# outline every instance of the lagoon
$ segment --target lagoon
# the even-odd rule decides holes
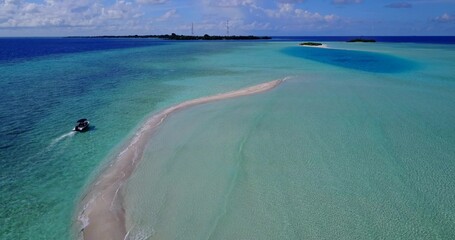
[[[35,54],[3,60],[0,64],[0,91],[4,99],[1,108],[1,205],[9,207],[0,209],[0,239],[51,239],[74,238],[79,234],[78,205],[90,185],[149,117],[161,110],[187,100],[231,91],[277,79],[287,79],[283,84],[266,93],[195,106],[170,116],[150,139],[138,167],[124,187],[126,227],[131,239],[205,238],[228,239],[248,238],[283,239],[357,238],[448,239],[454,236],[454,158],[455,86],[454,71],[455,49],[451,44],[377,43],[373,45],[354,45],[342,42],[324,42],[329,49],[310,49],[297,46],[299,41],[237,42],[191,42],[143,41],[138,47],[132,39],[127,48],[115,47],[119,41],[104,40],[103,48],[85,49],[92,44],[90,38],[74,44],[59,39],[62,45],[72,49],[46,53],[46,49],[37,50]],[[84,134],[68,134],[79,117],[87,117],[96,128]],[[335,61],[342,55],[344,61]]]

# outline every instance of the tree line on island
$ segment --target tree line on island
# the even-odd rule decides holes
[[[243,36],[239,35],[239,36],[234,35],[228,36],[211,36],[207,34],[203,35],[204,36],[186,35],[178,35],[174,33],[170,34],[158,35],[126,35],[118,36],[114,35],[94,36],[85,36],[87,37],[82,36],[82,38],[153,38],[169,40],[264,40],[271,39],[271,37],[265,36],[252,36],[254,35]],[[79,37],[72,37],[75,38],[81,38]]]
[[[354,39],[349,40],[346,42],[352,42],[350,43],[355,42],[364,42],[369,43],[369,42],[373,43],[371,42],[376,42],[376,40],[372,39],[356,38]]]
[[[345,42],[351,43],[360,42],[369,43],[373,43],[377,41],[373,39],[356,38],[347,41]],[[324,44],[317,42],[303,42],[298,45],[307,46],[321,46]]]
[[[112,35],[90,36],[71,36],[67,38],[151,38],[169,40],[267,40],[272,39],[272,37],[266,36],[242,35],[233,35],[227,36],[215,35],[211,36],[207,34],[202,36],[194,35],[180,35],[173,33],[172,34],[150,35]],[[357,38],[345,41],[350,43],[357,42],[361,42],[370,43],[377,41],[373,39]],[[314,42],[304,42],[299,45],[310,46],[319,46],[323,45],[322,43]]]

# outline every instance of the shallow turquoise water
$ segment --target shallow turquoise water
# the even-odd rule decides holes
[[[84,193],[84,189],[144,120],[154,112],[185,100],[233,90],[263,82],[291,76],[290,80],[278,88],[268,93],[204,105],[186,110],[172,117],[157,134],[159,141],[150,143],[142,164],[127,187],[128,226],[132,237],[171,238],[186,239],[215,238],[316,239],[343,236],[347,238],[449,238],[454,235],[454,162],[454,78],[455,48],[449,45],[401,44],[354,45],[343,43],[329,43],[329,47],[387,54],[412,63],[413,68],[395,72],[367,72],[345,65],[328,64],[315,59],[286,54],[283,50],[298,44],[293,42],[205,42],[187,43],[180,42],[155,46],[50,55],[0,64],[1,124],[0,179],[0,239],[70,239],[76,226],[74,217],[76,205]],[[81,117],[88,117],[94,127],[86,134],[70,134],[73,122]]]
[[[0,144],[0,172],[1,206],[8,206],[0,208],[0,239],[62,239],[69,238],[76,222],[74,218],[76,205],[84,191],[85,187],[128,137],[145,118],[153,112],[181,101],[235,89],[262,81],[263,73],[259,69],[245,72],[241,65],[234,63],[230,69],[222,64],[203,61],[208,57],[217,58],[224,54],[234,54],[242,48],[254,48],[255,44],[245,43],[230,45],[223,43],[171,43],[163,45],[126,49],[119,49],[51,55],[11,61],[0,65],[0,93],[2,97],[0,116],[2,120]],[[92,130],[83,134],[71,134],[74,121],[85,116],[91,121]]]
[[[387,71],[371,73],[344,66],[323,64],[307,58],[287,60],[293,77],[277,88],[267,93],[197,106],[178,113],[168,119],[151,141],[142,162],[126,188],[128,224],[131,239],[452,239],[455,235],[455,177],[455,127],[455,103],[454,52],[452,47],[383,44],[373,50],[395,55],[413,63],[414,68],[391,73]],[[306,71],[294,68],[295,64],[301,64]],[[338,44],[347,49],[347,44]]]

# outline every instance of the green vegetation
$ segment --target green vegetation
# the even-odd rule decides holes
[[[211,36],[207,34],[203,36],[197,36],[181,35],[177,35],[174,33],[170,35],[159,35],[158,38],[166,39],[171,40],[256,40],[267,39],[271,39],[271,37],[267,37],[263,36],[263,37],[248,35],[250,36]]]
[[[376,40],[372,39],[367,39],[359,38],[355,38],[357,39],[353,39],[346,42],[376,42]]]
[[[136,35],[114,36],[94,36],[84,37],[87,38],[155,38],[169,40],[258,40],[271,39],[271,37],[265,36],[251,36],[253,35],[245,36],[211,36],[207,34],[206,34],[202,36],[184,35],[178,35],[174,33],[170,34],[160,35]]]
[[[308,46],[322,46],[322,43],[312,42],[302,42],[304,43],[300,43],[299,45]]]

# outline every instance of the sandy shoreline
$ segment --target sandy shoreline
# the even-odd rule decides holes
[[[123,206],[122,186],[133,172],[137,164],[142,157],[143,151],[150,138],[154,131],[170,114],[188,107],[209,102],[260,93],[270,90],[274,88],[285,80],[276,80],[245,88],[239,90],[191,100],[170,107],[154,115],[143,124],[126,146],[124,150],[115,157],[110,164],[98,177],[88,190],[79,205],[77,219],[81,225],[79,229],[78,238],[87,240],[98,239],[127,239],[128,232],[125,225],[125,212]]]

